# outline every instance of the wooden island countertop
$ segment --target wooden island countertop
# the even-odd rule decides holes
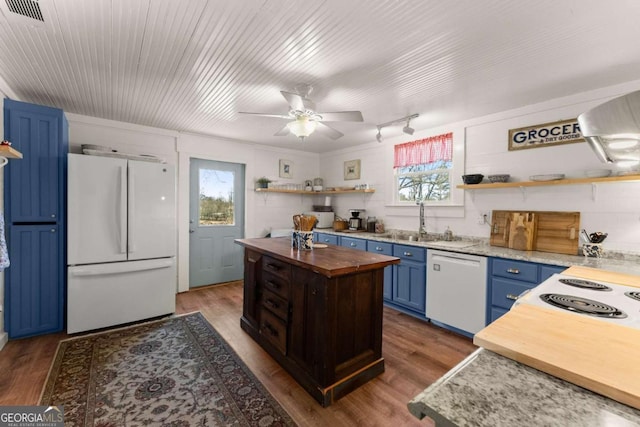
[[[243,314],[240,323],[242,328],[259,344],[311,395],[323,406],[327,406],[383,372],[382,342],[383,292],[384,268],[400,262],[399,258],[332,245],[305,251],[291,248],[291,238],[258,238],[254,239],[239,239],[234,242],[244,247],[244,279]]]
[[[393,264],[401,262],[399,258],[328,244],[326,248],[315,248],[311,250],[298,250],[292,248],[290,239],[286,237],[272,238],[237,239],[236,243],[261,253],[268,254],[273,257],[294,265],[311,270],[328,278],[350,274],[360,271],[375,270]]]

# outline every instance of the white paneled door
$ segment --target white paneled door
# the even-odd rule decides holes
[[[244,165],[240,164],[198,159],[191,159],[190,168],[190,266],[189,281],[190,287],[195,287],[237,280],[243,278],[243,263],[242,248],[233,241],[244,236]]]

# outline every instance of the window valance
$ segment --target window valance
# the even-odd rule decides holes
[[[430,163],[441,160],[449,161],[452,160],[453,137],[453,133],[451,132],[446,134],[438,135],[427,138],[406,143],[400,144],[394,146],[394,168]]]

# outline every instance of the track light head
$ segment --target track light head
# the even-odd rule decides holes
[[[380,143],[382,142],[381,128],[378,125],[377,130],[378,130],[376,136],[377,141]]]
[[[406,124],[406,126],[402,129],[405,134],[411,135],[413,134],[415,130],[414,129],[410,127],[410,122],[411,118],[408,118]]]

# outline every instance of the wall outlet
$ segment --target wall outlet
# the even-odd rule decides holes
[[[480,225],[488,224],[490,221],[489,214],[485,212],[480,212],[478,215],[477,219],[477,223]]]

